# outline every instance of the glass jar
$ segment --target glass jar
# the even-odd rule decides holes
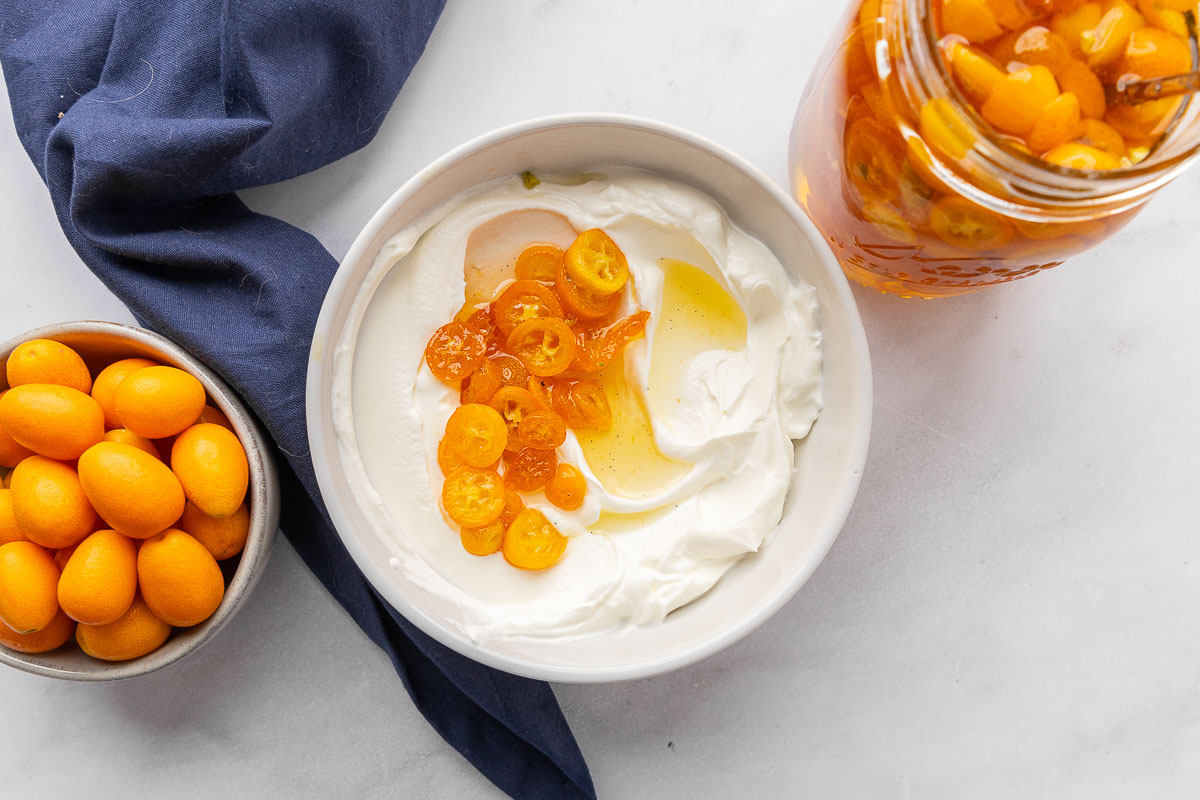
[[[1187,98],[1172,99],[1170,113],[1163,116],[1141,162],[1111,171],[1083,171],[1044,162],[991,127],[958,89],[941,54],[931,0],[855,0],[817,66],[801,100],[790,137],[789,165],[793,193],[831,244],[847,275],[860,284],[903,296],[931,297],[961,294],[1047,270],[1114,234],[1142,208],[1153,194],[1195,160],[1200,149],[1200,104]]]

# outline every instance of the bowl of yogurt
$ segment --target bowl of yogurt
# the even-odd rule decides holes
[[[316,474],[331,518],[352,557],[378,592],[427,634],[471,658],[516,674],[551,680],[592,683],[646,677],[694,663],[745,636],[788,601],[814,571],[841,529],[858,488],[870,432],[871,380],[865,336],[845,278],[819,234],[782,190],[745,161],[713,143],[669,125],[625,116],[588,114],[546,118],[499,129],[452,151],[413,177],[381,208],[358,236],[333,279],[314,334],[307,389],[309,435]],[[439,443],[460,400],[459,385],[434,376],[423,354],[438,326],[513,283],[513,264],[532,242],[567,249],[580,233],[604,230],[628,261],[629,285],[618,312],[649,312],[644,335],[627,344],[620,367],[606,371],[612,423],[601,430],[570,430],[558,453],[586,479],[586,500],[566,512],[539,490],[523,498],[567,538],[565,552],[550,569],[517,569],[497,552],[483,557],[465,551],[443,504]]]

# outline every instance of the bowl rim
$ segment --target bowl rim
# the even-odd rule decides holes
[[[471,139],[440,156],[409,178],[379,207],[353,241],[330,283],[314,331],[306,384],[307,423],[311,456],[318,484],[337,534],[368,581],[399,613],[436,641],[485,665],[528,678],[571,683],[604,683],[652,677],[694,664],[739,641],[779,611],[801,589],[824,558],[845,523],[857,493],[866,460],[872,422],[873,392],[869,350],[864,328],[849,283],[821,233],[790,196],[755,165],[716,142],[675,125],[634,115],[588,112],[544,116],[505,125]],[[705,151],[738,170],[765,191],[804,233],[822,267],[830,274],[835,299],[845,310],[861,403],[851,431],[850,471],[829,507],[828,521],[818,534],[811,549],[812,558],[754,612],[705,642],[673,655],[629,666],[609,667],[552,666],[494,653],[434,620],[402,595],[350,532],[354,526],[338,501],[331,467],[338,459],[336,437],[326,438],[322,428],[322,408],[331,402],[321,389],[325,355],[333,352],[337,302],[351,287],[351,273],[385,225],[426,183],[458,162],[501,141],[540,130],[581,126],[612,126],[638,129],[666,136]]]
[[[32,339],[43,338],[55,340],[66,334],[100,334],[138,343],[182,365],[204,385],[207,396],[229,419],[246,449],[250,472],[249,500],[258,491],[263,496],[251,505],[251,524],[246,546],[218,608],[208,620],[184,630],[189,632],[180,649],[169,648],[171,640],[150,653],[128,661],[114,662],[92,659],[95,669],[83,671],[49,663],[56,651],[32,654],[0,647],[0,663],[40,676],[83,682],[104,682],[138,677],[178,663],[213,639],[240,610],[255,588],[272,551],[279,523],[280,509],[278,476],[268,441],[261,427],[234,391],[210,368],[182,347],[158,333],[136,326],[103,320],[77,320],[40,326],[0,342],[0,359],[6,359],[15,347]],[[261,481],[261,490],[256,489],[256,479]]]

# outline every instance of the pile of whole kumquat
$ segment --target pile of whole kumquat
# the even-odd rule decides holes
[[[62,646],[74,635],[83,651],[100,660],[119,661],[140,657],[160,647],[173,628],[197,625],[212,615],[224,598],[224,578],[218,561],[241,553],[249,531],[247,456],[225,415],[209,404],[202,384],[189,372],[137,357],[110,363],[93,378],[83,359],[72,348],[54,340],[34,339],[15,348],[5,366],[9,388],[0,395],[0,464],[8,471],[0,495],[0,646],[36,654]]]
[[[1177,97],[1153,100],[1135,105],[1108,104],[1105,86],[1135,80],[1174,76],[1194,69],[1185,12],[1196,10],[1197,0],[1099,0],[937,0],[935,24],[942,37],[942,53],[960,88],[986,121],[1025,150],[1053,164],[1085,170],[1110,170],[1141,161],[1168,128],[1183,100]],[[931,114],[928,134],[937,138],[935,118]]]
[[[554,566],[565,552],[567,540],[539,510],[526,507],[521,495],[544,490],[547,501],[567,511],[581,507],[588,487],[578,467],[559,461],[557,450],[566,440],[567,429],[596,429],[611,426],[611,409],[596,374],[621,354],[628,343],[643,333],[650,314],[644,310],[623,318],[616,318],[630,275],[626,257],[609,236],[597,228],[582,232],[565,252],[552,245],[532,244],[521,253],[515,267],[516,280],[500,287],[491,304],[464,307],[455,320],[440,327],[429,341],[424,357],[433,375],[446,382],[460,385],[460,406],[451,416],[438,449],[438,463],[445,476],[440,500],[447,516],[460,527],[463,548],[480,557],[500,551],[510,564],[530,571]]]

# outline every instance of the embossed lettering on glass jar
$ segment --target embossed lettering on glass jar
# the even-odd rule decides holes
[[[1105,171],[1090,171],[1052,164],[1031,154],[1020,139],[1000,132],[986,121],[954,80],[939,48],[952,43],[940,38],[942,0],[855,0],[817,67],[800,103],[790,138],[790,169],[793,193],[828,239],[848,276],[864,285],[904,296],[932,297],[961,294],[1030,275],[1055,266],[1111,236],[1142,209],[1151,196],[1195,160],[1200,148],[1200,103],[1183,98],[1135,163]],[[1036,13],[1050,14],[1053,0],[1038,0]]]

